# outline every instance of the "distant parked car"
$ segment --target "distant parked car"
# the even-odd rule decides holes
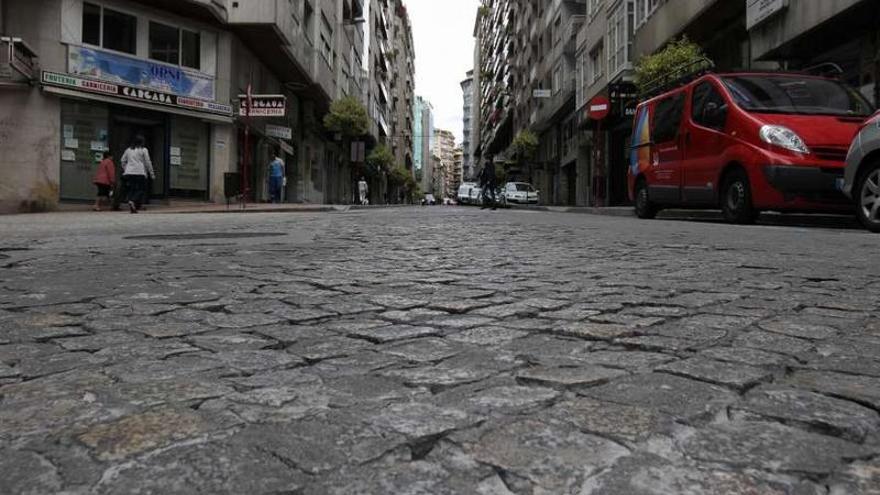
[[[477,185],[476,185],[470,189],[469,201],[468,204],[477,205],[482,204],[482,189]]]
[[[472,204],[471,200],[472,196],[472,190],[477,187],[476,183],[469,182],[465,182],[459,187],[458,192],[457,198],[459,204]]]
[[[425,194],[425,196],[422,202],[423,205],[427,205],[430,206],[438,204],[433,194]]]
[[[848,152],[842,189],[845,194],[854,200],[857,217],[864,226],[871,231],[880,233],[880,111],[861,126]]]
[[[539,201],[539,192],[531,184],[520,182],[509,182],[503,187],[500,200],[507,203],[528,204],[537,204]]]

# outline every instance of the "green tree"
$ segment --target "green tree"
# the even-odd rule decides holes
[[[518,133],[513,140],[512,145],[515,152],[520,162],[533,160],[537,151],[539,143],[537,135],[526,128]]]
[[[702,48],[689,40],[685,35],[681,39],[671,41],[663,50],[651,55],[643,56],[637,63],[635,67],[635,82],[640,91],[645,91],[646,85],[667,74],[671,78],[685,75],[685,70],[688,66],[701,60],[709,62]]]
[[[385,144],[380,144],[372,150],[365,160],[372,175],[377,175],[382,172],[390,172],[394,164],[394,157],[390,149]]]
[[[361,102],[356,97],[348,96],[332,102],[330,110],[324,117],[324,125],[329,131],[340,134],[345,138],[349,139],[363,135],[368,132],[369,121],[367,111]]]

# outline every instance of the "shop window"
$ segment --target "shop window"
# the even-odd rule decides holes
[[[103,10],[103,35],[102,46],[105,48],[131,54],[136,54],[137,21],[136,17],[131,15],[105,8]]]
[[[83,10],[82,35],[82,42],[91,45],[100,46],[101,42],[101,7],[90,3],[83,3]]]
[[[180,32],[177,28],[151,21],[149,25],[149,37],[150,57],[151,59],[176,65],[180,64]]]
[[[185,30],[183,29],[181,37],[181,65],[198,70],[201,70],[201,42],[199,33]]]

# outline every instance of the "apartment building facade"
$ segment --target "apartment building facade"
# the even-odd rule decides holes
[[[84,201],[95,197],[91,179],[101,154],[107,149],[117,160],[136,134],[145,137],[157,172],[149,193],[155,201],[168,201],[180,198],[224,202],[224,173],[247,173],[243,180],[252,201],[266,200],[265,166],[278,149],[287,163],[288,185],[284,194],[287,202],[346,202],[350,193],[345,149],[322,129],[322,119],[333,99],[349,94],[362,95],[360,62],[363,52],[362,0],[312,0],[251,3],[222,0],[183,0],[174,3],[120,0],[48,0],[37,3],[20,0],[3,0],[0,32],[16,50],[16,61],[0,60],[0,192],[0,211],[22,211],[51,208],[60,200]],[[273,97],[255,99],[250,118],[241,111],[241,96],[249,93]]]
[[[417,95],[413,109],[414,129],[413,150],[416,179],[420,181],[422,191],[427,192],[432,191],[433,163],[432,157],[434,126],[433,108],[429,100]]]
[[[457,193],[457,186],[453,191],[452,186],[455,182],[455,137],[452,132],[444,129],[435,129],[433,137],[433,147],[432,151],[434,158],[432,174],[433,183],[431,191],[438,200],[449,197]]]
[[[473,70],[467,72],[466,78],[461,83],[463,99],[463,134],[462,151],[463,155],[462,160],[462,172],[464,180],[473,180],[475,174],[472,145],[472,141],[474,104],[474,77]]]

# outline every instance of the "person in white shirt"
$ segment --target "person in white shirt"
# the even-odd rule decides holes
[[[361,205],[365,205],[369,204],[368,195],[368,185],[364,177],[362,177],[358,183],[359,199]]]
[[[132,214],[137,213],[143,203],[146,190],[147,178],[155,178],[155,174],[153,168],[149,152],[145,146],[144,136],[138,135],[131,146],[124,153],[121,160],[123,172],[123,180],[125,183],[129,208]]]

